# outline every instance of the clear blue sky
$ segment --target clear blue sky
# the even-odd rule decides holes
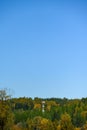
[[[31,97],[40,97],[44,98],[49,97],[57,97],[64,98],[62,97],[71,98],[81,98],[87,96],[87,1],[85,0],[0,0],[0,88],[9,88],[15,92],[14,97],[24,97],[22,96]]]

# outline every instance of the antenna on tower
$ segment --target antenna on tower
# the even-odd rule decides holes
[[[45,106],[45,101],[42,101],[42,111],[44,114],[45,110],[45,108],[44,110]]]

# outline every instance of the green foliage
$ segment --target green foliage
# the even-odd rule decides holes
[[[56,98],[46,99],[42,99],[37,97],[33,99],[31,98],[24,98],[26,97],[20,98],[14,98],[10,99],[9,96],[5,90],[0,90],[0,130],[86,130],[87,128],[87,98],[77,99],[70,100],[65,98],[64,99]],[[45,112],[42,112],[42,101],[45,101],[45,106],[44,108]]]
[[[69,114],[66,113],[61,116],[60,125],[61,130],[74,130],[74,128],[71,121],[71,116],[70,118]]]
[[[14,121],[13,120],[14,116],[12,112],[11,111],[11,107],[9,103],[9,98],[7,97],[9,97],[6,92],[5,90],[0,90],[0,130],[10,130]]]
[[[37,97],[33,100],[31,98],[27,98],[23,97],[25,98],[20,98],[12,99],[11,102],[11,106],[14,106],[13,112],[15,116],[15,125],[22,123],[22,126],[25,126],[24,128],[28,128],[26,126],[30,126],[29,124],[32,124],[37,118],[35,117],[38,117],[38,120],[46,119],[50,121],[51,122],[54,129],[54,130],[59,129],[61,130],[66,129],[64,130],[68,129],[73,130],[75,126],[76,130],[78,126],[78,129],[83,128],[87,120],[87,107],[86,102],[87,100],[83,99],[77,99],[69,100],[65,98],[64,99],[50,98],[52,99],[42,99]],[[42,109],[42,101],[44,100],[45,102],[45,111],[43,114]],[[31,127],[30,130],[34,129]],[[32,123],[29,123],[30,122]],[[23,125],[24,124],[26,125]]]
[[[54,130],[52,122],[48,119],[40,117],[41,116],[36,116],[38,117],[34,117],[34,118],[30,120],[28,118],[27,123],[27,125],[28,129],[33,130]]]

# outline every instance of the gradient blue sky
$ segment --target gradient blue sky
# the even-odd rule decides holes
[[[9,88],[14,91],[13,96],[18,97],[22,96],[31,97],[40,97],[44,98],[49,97],[57,97],[64,98],[62,97],[71,98],[81,98],[87,96],[87,1],[85,0],[0,0],[0,88]]]

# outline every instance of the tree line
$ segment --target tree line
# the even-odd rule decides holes
[[[25,97],[15,98],[11,98],[5,90],[0,90],[0,130],[87,130],[87,98],[77,99],[72,99],[62,98],[64,99],[58,98],[50,98],[44,99],[36,97],[34,99]],[[44,101],[44,111],[42,111],[42,101]]]

